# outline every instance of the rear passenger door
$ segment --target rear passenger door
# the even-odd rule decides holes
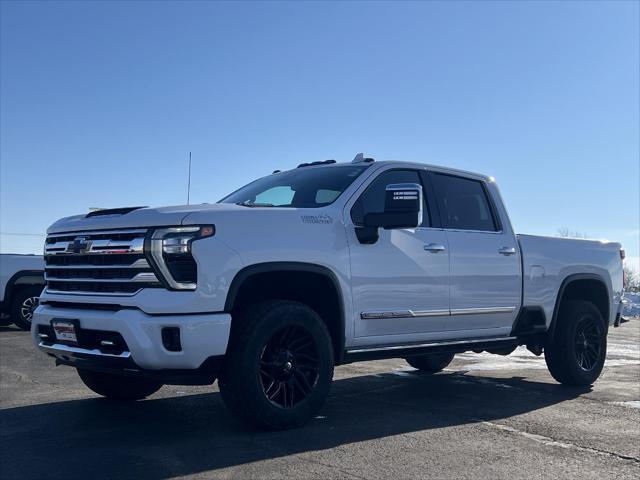
[[[429,178],[434,190],[442,224],[448,238],[450,262],[450,314],[445,325],[445,330],[473,331],[472,336],[484,336],[508,334],[517,314],[521,293],[520,261],[517,241],[508,222],[503,222],[490,194],[488,186],[483,179],[469,176],[430,172]]]

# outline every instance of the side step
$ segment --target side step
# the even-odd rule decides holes
[[[414,343],[398,345],[392,345],[370,346],[347,349],[343,363],[350,363],[360,361],[390,358],[400,358],[431,353],[460,353],[472,350],[484,350],[489,349],[493,350],[518,346],[518,341],[516,337],[493,337],[493,338],[454,340],[424,343]]]

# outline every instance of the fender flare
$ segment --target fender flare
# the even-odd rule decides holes
[[[329,268],[324,266],[312,263],[301,262],[277,261],[275,262],[267,262],[250,265],[243,268],[235,275],[228,290],[224,308],[225,312],[230,313],[233,309],[239,291],[246,280],[255,275],[259,274],[275,272],[304,272],[317,274],[323,276],[329,280],[333,286],[337,294],[339,311],[338,326],[338,339],[339,344],[335,346],[335,352],[338,357],[334,359],[337,366],[342,360],[345,349],[345,314],[343,294],[337,275]]]
[[[559,309],[563,299],[566,288],[572,283],[576,281],[587,280],[592,280],[601,283],[607,292],[607,298],[610,298],[610,294],[609,289],[604,279],[600,275],[589,273],[578,273],[569,275],[563,279],[558,292],[550,325],[548,331],[547,341],[549,342],[553,341],[559,313]],[[608,328],[609,323],[609,319],[605,317],[605,327]]]
[[[44,270],[20,270],[12,275],[7,282],[2,303],[3,306],[9,306],[13,300],[13,296],[17,285],[41,285],[44,287],[46,284],[44,277]],[[42,282],[19,283],[19,280],[26,277],[38,277]]]

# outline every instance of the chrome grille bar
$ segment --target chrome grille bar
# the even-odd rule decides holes
[[[142,258],[135,260],[132,264],[114,265],[92,265],[88,264],[72,265],[49,265],[48,268],[53,269],[76,269],[80,270],[85,269],[125,269],[129,268],[134,269],[150,269],[151,267],[146,259]]]
[[[95,230],[91,231],[69,232],[62,232],[49,234],[48,237],[49,238],[69,237],[74,238],[78,236],[103,236],[126,235],[140,234],[140,236],[144,236],[148,230],[145,229],[121,229],[117,230]]]
[[[72,278],[54,277],[45,273],[45,280],[48,281],[73,282],[98,282],[102,283],[104,282],[108,283],[139,282],[139,283],[158,282],[156,275],[152,272],[141,272],[130,278],[95,278],[97,277]]]
[[[94,240],[87,240],[87,249],[81,253],[87,255],[104,254],[115,254],[138,253],[143,253],[144,247],[144,237],[138,237],[129,241],[123,240],[98,239]],[[81,252],[74,252],[72,249],[74,245],[74,241],[63,241],[45,245],[45,255],[52,254],[56,255],[63,254],[75,254]]]
[[[118,230],[67,232],[48,235],[45,245],[45,279],[47,283],[47,292],[59,294],[94,295],[135,295],[141,288],[160,287],[161,283],[144,255],[144,245],[147,229]]]

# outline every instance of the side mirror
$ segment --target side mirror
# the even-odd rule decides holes
[[[385,205],[384,212],[380,213],[365,213],[364,218],[364,227],[370,227],[390,229],[416,228],[422,223],[422,207],[423,203],[422,198],[423,193],[420,184],[408,183],[402,184],[391,184],[387,185],[385,193]]]

